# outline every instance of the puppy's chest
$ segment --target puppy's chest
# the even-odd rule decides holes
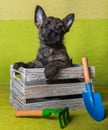
[[[50,48],[49,48],[45,47],[47,48],[42,48],[40,52],[43,57],[46,58],[50,57],[50,56],[55,54],[55,53],[54,49]]]
[[[51,56],[56,54],[58,52],[54,50],[55,49],[49,48],[45,47],[47,48],[42,48],[40,51],[40,53],[43,58],[49,58]]]
[[[64,49],[58,49],[48,48],[47,47],[40,49],[40,50],[39,54],[40,52],[40,58],[46,61],[46,62],[53,61],[58,59],[62,59],[64,54]]]

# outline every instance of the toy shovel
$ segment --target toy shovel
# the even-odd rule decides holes
[[[92,92],[92,87],[90,82],[90,78],[88,66],[87,58],[83,57],[85,58],[82,58],[82,62],[84,74],[85,85],[87,92],[83,92],[82,95],[83,99],[86,109],[90,115],[94,120],[99,121],[103,120],[104,116],[104,106],[103,106],[101,97],[99,93],[96,93]]]

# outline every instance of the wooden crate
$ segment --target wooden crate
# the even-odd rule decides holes
[[[82,92],[86,91],[85,88],[84,78],[83,73],[82,66],[76,65],[78,66],[66,68],[59,70],[54,79],[50,81],[48,80],[46,80],[44,73],[44,68],[40,68],[30,69],[20,68],[20,70],[18,71],[12,68],[14,67],[11,64],[10,71],[10,104],[16,109],[22,110],[25,109],[41,109],[52,108],[69,107],[70,110],[84,108],[84,106],[82,98]],[[94,83],[93,81],[95,74],[95,67],[89,67],[91,76],[91,81],[93,85],[92,86],[94,86]],[[16,72],[20,74],[17,77]],[[93,87],[93,91],[94,89],[94,87]]]

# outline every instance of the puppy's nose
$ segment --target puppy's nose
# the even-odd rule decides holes
[[[57,35],[58,34],[54,31],[50,31],[49,35],[51,38],[55,38]]]
[[[52,40],[56,38],[57,37],[57,33],[53,30],[47,30],[45,34],[46,39]]]

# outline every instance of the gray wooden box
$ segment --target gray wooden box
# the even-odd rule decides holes
[[[84,106],[82,98],[82,92],[86,91],[85,88],[84,78],[83,73],[82,66],[78,65],[75,65],[75,67],[64,68],[64,69],[59,70],[53,80],[49,81],[45,78],[44,73],[44,68],[38,68],[30,69],[20,68],[20,70],[18,71],[14,69],[13,70],[13,65],[11,65],[10,70],[10,103],[14,108],[18,110],[29,109],[39,109],[54,108],[69,107],[70,110],[84,108]],[[91,66],[93,67],[89,67],[91,76],[92,87],[94,84],[93,80],[95,75],[95,67]],[[16,72],[20,74],[17,77]],[[93,88],[94,91],[94,86]]]

